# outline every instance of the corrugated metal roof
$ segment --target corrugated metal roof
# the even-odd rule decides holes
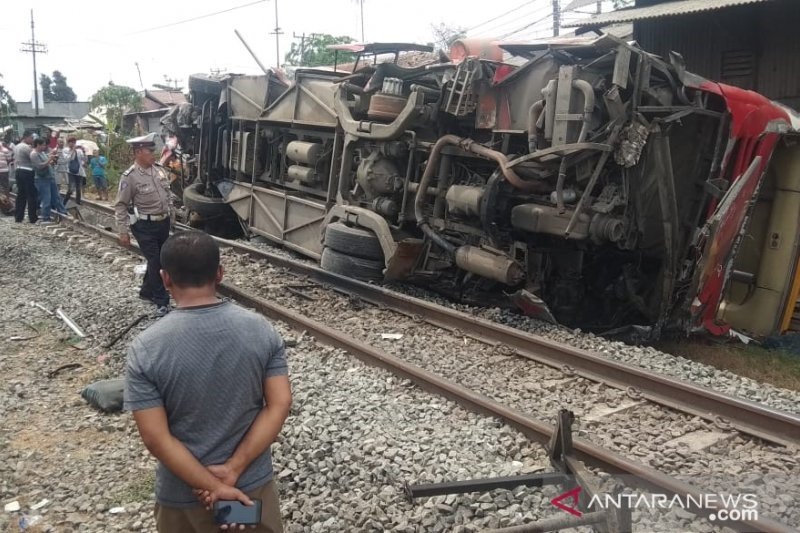
[[[743,5],[768,2],[773,0],[677,0],[656,5],[644,7],[624,9],[594,16],[588,19],[571,22],[564,24],[565,27],[598,27],[626,22],[631,22],[646,19],[683,15]]]

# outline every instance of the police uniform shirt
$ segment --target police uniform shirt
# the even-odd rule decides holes
[[[128,207],[132,206],[137,208],[139,215],[170,215],[170,201],[169,182],[165,171],[158,164],[145,169],[135,164],[121,175],[115,209],[116,218],[119,233],[128,233],[130,223],[128,211]]]

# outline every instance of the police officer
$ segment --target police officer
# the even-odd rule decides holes
[[[126,140],[133,148],[134,164],[121,175],[115,208],[120,244],[130,247],[130,231],[134,235],[142,252],[147,260],[147,269],[139,294],[142,299],[152,301],[157,307],[157,314],[165,314],[169,309],[169,296],[164,287],[160,274],[160,252],[163,244],[169,236],[170,226],[170,199],[169,184],[166,172],[160,166],[155,164],[155,149],[156,133]]]

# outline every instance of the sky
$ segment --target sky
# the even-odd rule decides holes
[[[267,67],[276,64],[275,1],[278,5],[281,63],[295,35],[321,33],[350,36],[360,41],[361,33],[359,0],[173,0],[169,2],[153,0],[122,1],[108,0],[83,0],[75,4],[52,0],[31,3],[4,1],[0,23],[0,81],[17,101],[30,101],[32,94],[33,79],[31,53],[21,53],[22,43],[31,39],[30,6],[34,6],[36,40],[47,45],[47,54],[37,54],[37,72],[49,74],[60,69],[80,100],[85,100],[110,81],[140,90],[171,78],[184,88],[189,74],[219,69],[233,73],[260,74],[260,70],[233,31],[238,30]],[[516,40],[547,36],[552,28],[551,12],[552,0],[404,0],[400,2],[385,0],[363,0],[365,41],[432,42],[431,25],[440,23],[467,29],[470,36],[493,37],[507,35]]]

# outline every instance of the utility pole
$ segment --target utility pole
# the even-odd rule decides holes
[[[182,79],[175,79],[171,78],[164,74],[164,78],[167,83],[167,85],[173,84],[175,90],[178,90],[178,82],[182,81]]]
[[[596,14],[601,14],[602,12],[602,1],[600,0],[598,0],[596,4]]]
[[[306,34],[297,35],[297,34],[293,32],[293,39],[300,39],[300,65],[304,65],[305,50],[305,46]]]
[[[360,5],[360,9],[361,29],[361,42],[363,43],[365,42],[364,19],[364,0],[358,0]]]
[[[136,66],[139,79],[142,90],[146,89],[145,88],[142,79],[140,68],[138,62],[135,62],[135,66]]]
[[[555,37],[559,35],[560,23],[560,0],[552,0],[552,5],[553,13],[552,11],[553,25],[553,36]]]
[[[280,60],[280,35],[283,34],[279,25],[278,8],[278,0],[273,0],[275,4],[275,28],[273,32],[270,32],[275,34],[276,46],[276,68],[280,68],[281,61]]]
[[[42,54],[47,53],[47,48],[45,44],[36,41],[35,36],[33,11],[31,8],[31,41],[22,43],[23,47],[20,51],[31,53],[33,58],[33,72],[34,92],[35,112],[35,116],[39,116],[38,80],[36,62],[36,55],[40,53]]]

